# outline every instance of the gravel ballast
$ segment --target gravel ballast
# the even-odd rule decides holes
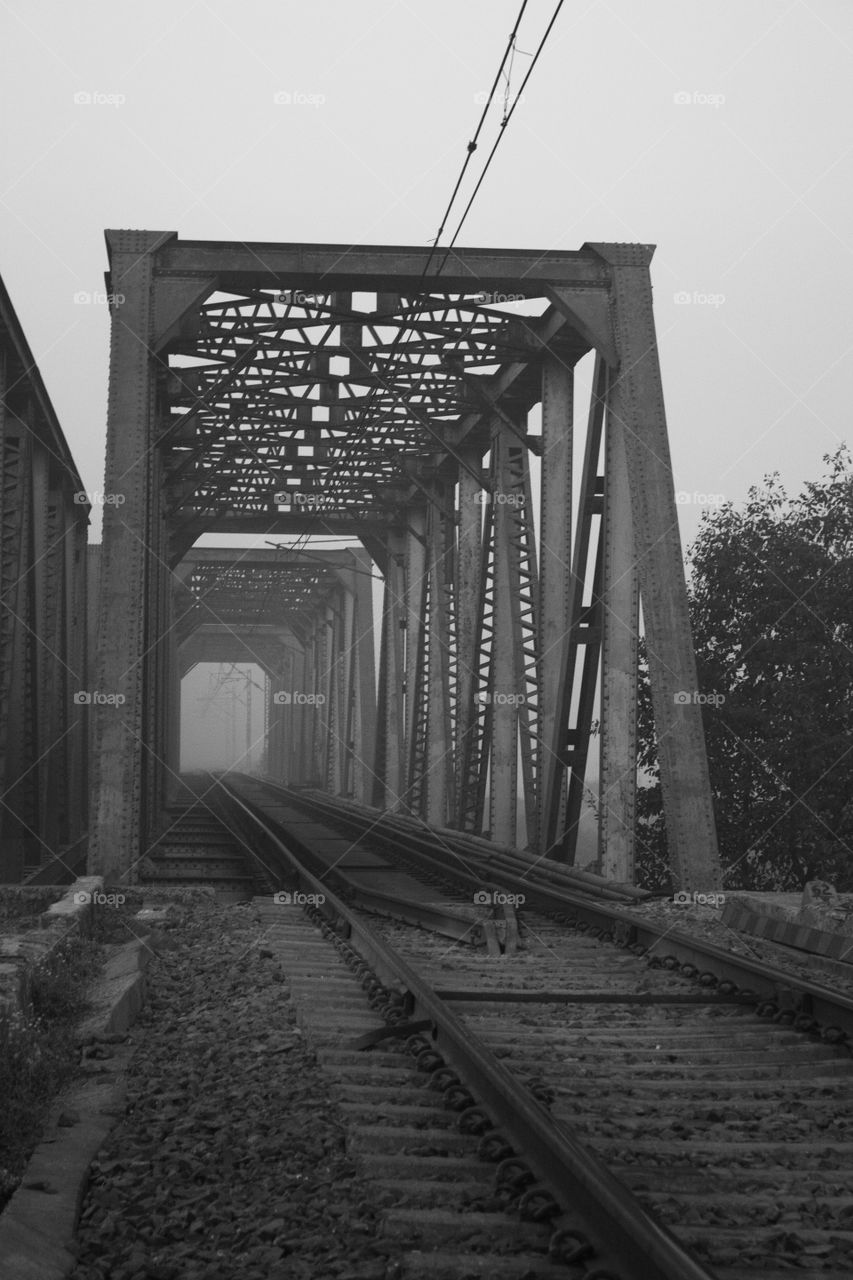
[[[339,1276],[352,1280],[382,1280],[389,1272],[390,1241],[376,1239],[377,1220],[370,1190],[344,1152],[344,1121],[295,1022],[284,975],[268,948],[251,905],[189,910],[171,933],[177,945],[150,962],[149,1001],[132,1033],[139,1043],[130,1070],[127,1109],[94,1162],[79,1226],[74,1280],[303,1280]]]

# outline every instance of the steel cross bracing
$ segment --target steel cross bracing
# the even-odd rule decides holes
[[[699,705],[674,696],[697,687],[652,310],[648,245],[586,245],[578,252],[456,249],[437,270],[417,248],[182,242],[174,233],[108,232],[111,289],[125,299],[113,316],[107,480],[126,495],[121,511],[106,510],[101,596],[100,680],[127,693],[125,720],[98,715],[97,816],[91,868],[130,874],[158,825],[168,769],[165,693],[179,598],[163,585],[204,532],[343,536],[360,541],[383,579],[378,687],[373,695],[371,582],[324,598],[323,580],[306,569],[276,585],[286,626],[299,644],[298,679],[324,699],[299,740],[312,779],[396,809],[573,860],[595,707],[602,729],[600,824],[602,857],[610,875],[630,879],[633,860],[637,614],[642,595],[675,882],[697,888],[717,885],[719,868]],[[184,629],[218,598],[226,625],[240,633],[263,606],[266,580],[235,564],[227,601],[200,588]],[[591,351],[596,359],[577,522],[571,512],[575,366]]]
[[[0,633],[0,881],[18,881],[44,864],[53,863],[59,880],[81,848],[86,834],[87,804],[86,756],[90,699],[97,694],[87,671],[86,625],[87,577],[86,539],[90,505],[53,408],[4,286],[0,283]]]

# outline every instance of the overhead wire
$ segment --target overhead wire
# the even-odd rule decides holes
[[[440,265],[438,275],[443,270],[485,178],[509,123],[551,32],[565,0],[558,0],[555,10],[534,54],[530,65],[509,110],[501,121],[500,130],[491,150],[475,187],[471,195]]]
[[[512,68],[517,47],[517,34],[529,0],[522,0],[520,7],[473,136],[466,146],[466,153],[437,232],[414,290],[415,296],[421,293],[433,261],[440,248],[440,241],[475,151],[502,76],[506,79],[504,110],[499,132],[450,242],[434,276],[441,275],[480,189],[511,119],[560,13],[564,0],[558,1],[547,27],[536,49],[518,92],[507,109]],[[323,488],[327,489],[330,478],[333,482],[353,443],[366,429],[369,414],[379,392],[379,386],[375,384],[359,417],[342,441],[333,443],[332,447],[343,450],[323,472]],[[414,330],[414,325],[409,323],[398,328],[392,340],[385,361],[386,368],[391,372],[391,363],[400,346]],[[386,391],[400,400],[394,388],[376,371],[376,376]],[[294,551],[312,535],[307,532],[298,536]],[[510,62],[509,75],[504,72],[508,58]]]
[[[437,234],[431,246],[414,292],[417,296],[421,292],[434,258],[439,251],[439,242],[472,158],[478,146],[478,141],[502,77],[508,59],[514,53],[519,27],[529,0],[522,1],[474,133],[466,147],[466,154],[441,220]],[[347,434],[345,440],[335,447],[343,448],[352,443],[354,438],[361,434],[366,425],[368,416],[379,390],[375,386],[357,421]],[[388,366],[401,345],[414,330],[414,326],[409,324],[396,330],[385,361]],[[341,454],[326,470],[323,477],[324,484],[343,463],[345,455]],[[393,388],[385,384],[385,389],[394,394]]]

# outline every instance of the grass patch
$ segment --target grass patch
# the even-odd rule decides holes
[[[75,1023],[86,1008],[86,989],[100,966],[102,949],[97,941],[70,935],[32,972],[31,1011],[0,1018],[0,1209],[4,1206],[19,1183],[29,1157],[41,1138],[52,1101],[74,1074],[79,1056],[75,1041]]]

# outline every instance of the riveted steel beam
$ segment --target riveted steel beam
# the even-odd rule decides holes
[[[152,542],[152,529],[159,523],[151,447],[156,395],[156,369],[151,353],[154,254],[164,238],[156,232],[110,233],[112,291],[124,299],[112,325],[105,494],[122,494],[123,504],[105,504],[97,662],[99,694],[113,700],[95,706],[94,780],[95,800],[88,870],[109,878],[134,881],[143,845],[152,771],[162,766],[151,738],[150,714],[146,714],[146,694],[154,695],[152,645],[156,641],[157,577],[165,569]]]
[[[618,881],[633,882],[637,775],[637,709],[638,683],[639,586],[632,521],[629,484],[623,425],[618,414],[611,411],[605,417],[605,467],[603,576],[601,596],[601,628],[602,642],[600,702],[601,752],[599,783],[599,869],[602,874]]]
[[[573,407],[574,385],[573,368],[552,356],[544,361],[542,369],[542,457],[540,511],[540,554],[539,587],[541,706],[541,759],[537,798],[538,820],[536,847],[540,850],[554,839],[554,827],[562,831],[565,819],[565,769],[557,744],[559,740],[560,686],[568,649],[571,618],[572,492],[573,454]],[[553,805],[550,839],[546,838],[548,804]]]
[[[610,409],[622,427],[630,489],[635,558],[639,572],[665,813],[673,876],[676,886],[702,890],[720,887],[720,866],[700,707],[694,696],[698,686],[656,340],[649,269],[651,253],[645,246],[594,246],[611,265],[620,366],[611,383]]]

